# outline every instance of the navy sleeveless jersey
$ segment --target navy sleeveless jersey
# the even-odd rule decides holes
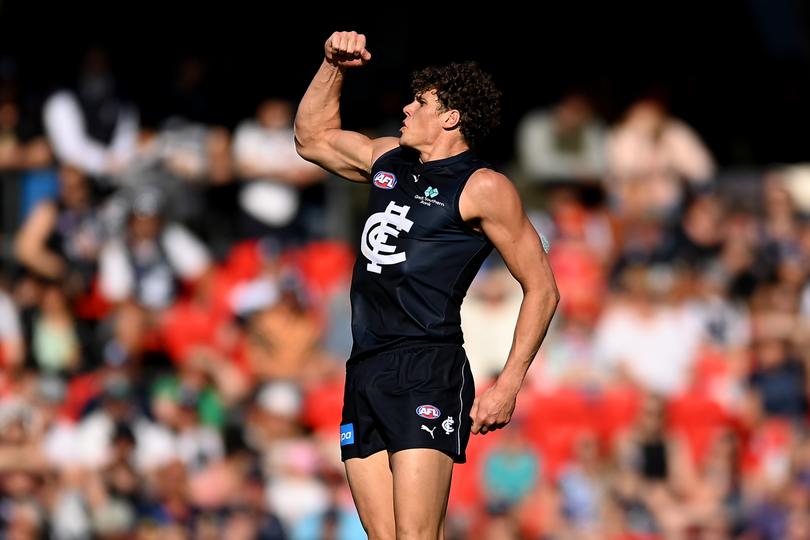
[[[373,165],[367,216],[361,238],[361,248],[354,267],[351,291],[353,347],[349,363],[384,349],[417,342],[463,343],[460,322],[460,307],[469,285],[493,247],[489,240],[462,220],[458,206],[460,194],[469,177],[477,170],[489,166],[468,151],[448,158],[421,163],[417,151],[404,147],[397,147],[379,157]]]

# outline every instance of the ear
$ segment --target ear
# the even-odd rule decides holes
[[[461,117],[460,111],[454,109],[450,109],[443,112],[442,124],[443,128],[449,130],[457,128],[459,125]]]

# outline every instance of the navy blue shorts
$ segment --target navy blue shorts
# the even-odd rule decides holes
[[[465,352],[460,344],[419,344],[380,353],[347,366],[340,438],[342,460],[367,457],[384,449],[390,452],[413,448],[432,448],[446,453],[457,463],[465,463],[471,425],[469,414],[475,394],[473,378]]]

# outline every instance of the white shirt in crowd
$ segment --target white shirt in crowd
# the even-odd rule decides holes
[[[0,290],[0,342],[21,340],[22,336],[20,323],[17,309],[11,298],[4,292]]]
[[[146,473],[178,459],[191,468],[196,469],[208,462],[220,459],[224,454],[224,447],[219,433],[202,425],[194,429],[176,433],[163,426],[141,417],[131,423],[135,441],[134,466],[139,472]],[[43,440],[43,451],[50,464],[66,468],[80,466],[98,470],[107,464],[111,456],[111,443],[115,425],[104,411],[97,411],[76,424],[62,422],[54,425]]]
[[[594,352],[598,364],[605,365],[609,371],[625,368],[633,379],[647,389],[669,397],[686,387],[690,370],[704,335],[703,320],[688,308],[662,306],[653,308],[651,313],[644,315],[626,306],[615,306],[606,312],[598,324],[595,333]]]
[[[193,279],[200,276],[210,265],[210,256],[205,246],[180,224],[167,224],[163,230],[159,238],[171,268],[177,276],[183,279]],[[133,295],[135,284],[135,275],[129,258],[124,240],[119,238],[111,241],[103,248],[100,257],[100,283],[102,294],[113,302],[122,301]],[[154,286],[146,285],[147,298],[141,299],[150,307],[164,307],[165,298],[165,283],[156,279]]]
[[[82,111],[74,93],[68,90],[61,90],[48,98],[43,107],[43,120],[48,138],[59,160],[77,167],[90,174],[101,175],[109,173],[113,167],[126,163],[133,158],[137,150],[139,123],[138,113],[132,108],[123,108],[119,114],[112,140],[108,146],[91,138],[87,132]]]

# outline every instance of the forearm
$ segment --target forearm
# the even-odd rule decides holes
[[[237,163],[238,172],[242,177],[254,179],[267,178],[296,186],[306,186],[325,179],[326,173],[321,167],[301,159],[299,164],[291,165],[287,163],[266,163],[258,157],[254,159],[246,158]]]
[[[62,257],[46,249],[35,248],[20,250],[17,253],[17,259],[28,268],[45,277],[53,279],[61,278],[66,270],[64,261]]]
[[[330,129],[340,129],[341,125],[339,105],[340,95],[344,76],[342,69],[324,60],[304,95],[299,105],[295,120],[295,130],[296,144],[300,147],[304,147],[320,134]]]
[[[4,445],[0,446],[0,473],[24,472],[28,472],[32,473],[41,472],[47,469],[47,464],[38,445],[32,444],[18,445],[20,446]]]
[[[517,393],[521,386],[528,370],[546,334],[557,305],[559,298],[555,288],[526,291],[521,305],[517,321],[511,349],[505,365],[498,379],[497,384]]]

